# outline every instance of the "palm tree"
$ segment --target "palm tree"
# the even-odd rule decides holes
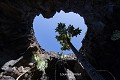
[[[80,36],[81,31],[82,30],[78,28],[76,29],[72,26],[74,25],[69,25],[67,29],[66,26],[64,23],[58,23],[58,26],[55,30],[55,32],[58,32],[58,36],[57,34],[56,38],[60,43],[62,45],[61,50],[68,50],[72,49],[72,50],[76,56],[78,60],[82,65],[85,70],[88,74],[92,80],[105,80],[96,70],[88,61],[85,57],[86,56],[81,55],[83,54],[78,52],[78,51],[73,45],[70,41],[72,37],[76,36],[77,38],[78,33]]]

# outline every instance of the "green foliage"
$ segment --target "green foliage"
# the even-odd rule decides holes
[[[61,49],[62,50],[70,50],[70,47],[68,43],[67,44],[67,39],[71,40],[72,37],[76,36],[76,38],[78,34],[79,36],[81,32],[81,29],[77,28],[76,30],[73,25],[69,25],[67,28],[66,25],[63,23],[58,23],[58,26],[55,30],[55,32],[58,32],[58,35],[56,35],[57,42],[58,40],[62,46]]]
[[[114,40],[112,41],[120,39],[120,31],[119,30],[115,30],[113,33],[112,37],[111,35],[111,40]]]
[[[32,54],[34,55],[34,58],[36,62],[36,66],[38,70],[43,71],[48,67],[48,63],[47,60],[44,60],[40,59],[39,55],[36,53]]]

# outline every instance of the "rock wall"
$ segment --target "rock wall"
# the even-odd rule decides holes
[[[36,46],[37,46],[38,50],[42,50],[42,49],[37,42],[36,37],[35,39],[33,28],[33,24],[32,24],[34,19],[37,15],[41,14],[45,17],[43,18],[48,18],[53,17],[56,12],[60,12],[61,9],[65,12],[73,12],[77,13],[84,18],[86,24],[88,28],[87,34],[82,42],[83,44],[82,49],[81,47],[80,52],[83,52],[88,58],[93,65],[98,69],[103,69],[108,70],[118,79],[119,79],[120,63],[119,53],[120,51],[120,47],[119,42],[120,44],[120,39],[115,40],[111,40],[111,36],[112,36],[114,31],[116,30],[120,31],[120,23],[119,25],[120,17],[120,1],[118,0],[69,0],[1,0],[0,3],[0,66],[1,66],[6,62],[12,59],[16,59],[18,58],[26,52],[31,45]]]

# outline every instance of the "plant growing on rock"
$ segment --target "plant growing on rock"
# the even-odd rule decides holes
[[[42,60],[36,52],[34,55],[33,53],[34,58],[33,56],[34,60],[35,58],[36,64],[37,69],[44,72],[47,67],[48,67],[48,63],[47,60]]]
[[[115,30],[112,35],[111,38],[111,40],[115,41],[116,40],[120,39],[120,31],[119,30]]]
[[[72,38],[72,37],[76,36],[76,38],[78,34],[79,36],[81,32],[81,29],[77,28],[76,30],[73,26],[74,25],[69,25],[67,28],[66,25],[63,23],[58,23],[58,26],[55,30],[55,32],[58,32],[58,35],[56,35],[56,38],[60,43],[62,45],[61,50],[68,50],[72,49],[72,50],[78,59],[79,62],[81,63],[85,70],[88,74],[92,80],[105,80],[96,70],[87,60],[82,54],[81,52],[80,54],[70,41]]]
[[[21,79],[26,73],[32,71],[30,72],[38,71],[42,71],[44,76],[45,72],[45,70],[48,66],[48,64],[47,60],[44,60],[40,58],[38,53],[34,53],[32,57],[33,59],[33,61],[31,61],[35,64],[31,66],[33,67],[31,67],[23,73],[22,74],[18,76],[16,80],[21,80]]]

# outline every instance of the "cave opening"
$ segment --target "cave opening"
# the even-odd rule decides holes
[[[61,46],[57,40],[56,41],[55,36],[58,33],[55,33],[55,29],[60,22],[67,24],[65,25],[67,26],[71,24],[72,25],[76,28],[80,27],[78,28],[82,29],[81,35],[80,35],[77,37],[73,37],[71,42],[72,42],[75,47],[79,50],[82,45],[81,41],[82,41],[84,37],[87,30],[87,26],[85,24],[83,17],[80,16],[80,15],[73,12],[65,13],[64,11],[60,11],[59,13],[57,12],[53,17],[48,19],[43,17],[40,13],[40,15],[35,17],[33,24],[33,26],[35,34],[36,37],[38,42],[42,48],[49,52],[51,51],[63,53],[69,54],[67,53],[72,53],[71,49],[70,51],[66,50],[68,51],[63,51],[59,48],[61,48]]]

